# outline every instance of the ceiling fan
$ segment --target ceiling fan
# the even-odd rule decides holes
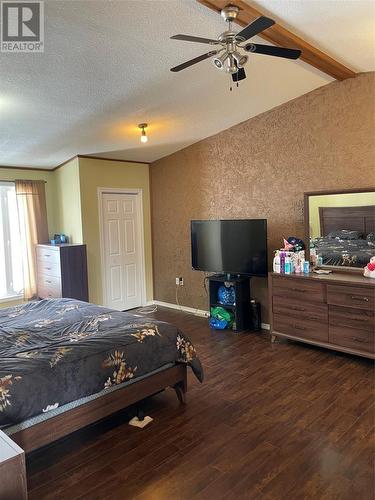
[[[273,46],[247,42],[249,39],[265,30],[274,24],[275,21],[265,16],[261,16],[250,23],[238,33],[232,31],[232,22],[236,19],[240,9],[236,6],[230,4],[221,10],[221,15],[229,25],[228,30],[219,35],[218,40],[212,39],[180,34],[172,36],[171,39],[215,45],[219,47],[172,68],[171,72],[178,72],[206,59],[213,57],[213,64],[219,69],[231,74],[233,81],[237,82],[246,78],[244,66],[248,60],[248,56],[242,52],[255,53],[291,59],[298,59],[301,54],[301,50]]]

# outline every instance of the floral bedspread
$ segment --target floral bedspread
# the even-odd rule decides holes
[[[184,334],[171,324],[117,311],[71,299],[54,299],[33,302],[10,308],[0,310],[0,428],[12,425],[62,405],[99,392],[104,389],[146,374],[169,363],[184,363],[190,366],[199,380],[203,381],[203,370],[192,343]]]

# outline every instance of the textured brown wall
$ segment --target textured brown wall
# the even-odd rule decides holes
[[[375,73],[367,73],[346,81],[332,83],[153,163],[151,167],[152,222],[154,274],[154,299],[171,303],[175,303],[175,276],[183,276],[186,284],[180,293],[180,304],[207,310],[207,298],[202,286],[203,273],[191,270],[190,239],[190,219],[251,218],[268,218],[268,232],[269,258],[271,263],[272,250],[279,247],[283,236],[303,236],[303,192],[316,190],[364,187],[375,184],[375,148],[374,141],[375,119]],[[262,302],[263,321],[268,321],[266,278],[254,278],[252,285],[252,295]],[[228,111],[222,103],[224,113]]]

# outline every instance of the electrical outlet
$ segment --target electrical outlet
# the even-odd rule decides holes
[[[180,286],[184,286],[184,281],[183,277],[180,277],[179,280],[179,284]]]
[[[177,277],[176,276],[175,281],[176,286],[179,286],[180,284],[180,279],[181,278]]]

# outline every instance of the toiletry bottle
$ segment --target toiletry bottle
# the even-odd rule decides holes
[[[288,257],[289,255],[290,263],[290,273],[294,273],[295,271],[295,261],[294,263],[295,254],[293,252],[289,252]]]
[[[308,260],[305,260],[303,266],[303,273],[305,274],[309,274],[310,270],[310,265]]]
[[[304,271],[304,264],[305,260],[306,259],[302,258],[300,260],[300,265],[301,269],[300,272],[303,273]]]
[[[278,273],[280,273],[280,252],[278,251],[276,251],[273,261],[273,272]]]
[[[280,252],[280,273],[285,273],[285,252],[286,251],[282,250]]]
[[[291,259],[288,255],[285,258],[285,274],[291,274],[292,270],[292,266]]]

